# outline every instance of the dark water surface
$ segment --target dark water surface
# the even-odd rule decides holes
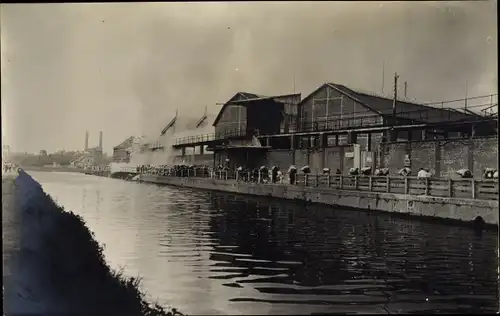
[[[465,312],[497,312],[497,278],[496,231],[487,231],[478,236],[471,228],[412,218],[403,219],[386,214],[336,210],[328,207],[316,206],[137,183],[78,174],[32,172],[32,174],[59,203],[83,217],[99,242],[105,245],[106,258],[113,268],[123,267],[126,275],[143,277],[143,289],[162,304],[169,304],[188,314],[265,314]]]

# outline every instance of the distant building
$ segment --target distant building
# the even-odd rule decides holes
[[[205,112],[198,116],[180,116],[177,111],[174,116],[158,135],[153,137],[143,137],[141,140],[139,157],[143,164],[211,164],[213,157],[211,153],[206,153],[207,145],[198,146],[196,145],[180,149],[173,148],[173,146],[177,139],[184,140],[198,137],[205,138],[213,137],[215,129],[211,124],[216,115],[208,113],[206,109]]]
[[[95,165],[103,164],[104,162],[103,150],[102,149],[103,135],[101,131],[99,134],[99,145],[92,148],[88,148],[89,133],[87,132],[85,136],[85,148],[84,152],[79,154],[71,160],[70,165],[71,167],[80,168],[84,168],[89,167]]]
[[[113,148],[113,154],[112,161],[118,163],[128,163],[130,162],[131,154],[134,152],[141,140],[141,138],[139,137],[134,136],[130,136],[121,143]]]

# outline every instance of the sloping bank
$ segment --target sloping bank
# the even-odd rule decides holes
[[[43,190],[40,184],[25,172],[21,170],[17,176],[2,176],[2,209],[4,238],[4,310],[6,315],[31,314],[43,314],[48,315],[61,314],[112,315],[168,315],[181,314],[174,310],[166,311],[158,305],[148,303],[138,288],[139,280],[135,278],[128,278],[110,269],[104,258],[102,248],[87,227],[81,217],[60,207]]]

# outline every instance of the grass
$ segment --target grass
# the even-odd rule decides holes
[[[151,304],[145,300],[145,295],[140,290],[140,278],[126,277],[122,270],[118,271],[112,270],[105,260],[102,246],[97,242],[93,234],[87,227],[82,217],[57,205],[50,196],[44,193],[36,203],[29,203],[23,211],[24,216],[34,216],[44,221],[48,218],[44,225],[51,226],[42,232],[42,236],[36,236],[43,242],[44,254],[46,258],[43,264],[48,278],[58,297],[67,304],[69,310],[84,314],[164,316],[184,315],[175,309],[166,309],[157,303]]]

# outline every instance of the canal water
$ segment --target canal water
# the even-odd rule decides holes
[[[496,312],[498,308],[497,278],[496,231],[475,232],[469,227],[387,214],[347,211],[320,206],[256,198],[131,182],[79,174],[32,172],[33,176],[58,203],[83,217],[99,242],[105,245],[106,259],[114,269],[122,268],[127,275],[143,277],[142,288],[151,300],[175,307],[188,314],[306,314],[335,313]]]

